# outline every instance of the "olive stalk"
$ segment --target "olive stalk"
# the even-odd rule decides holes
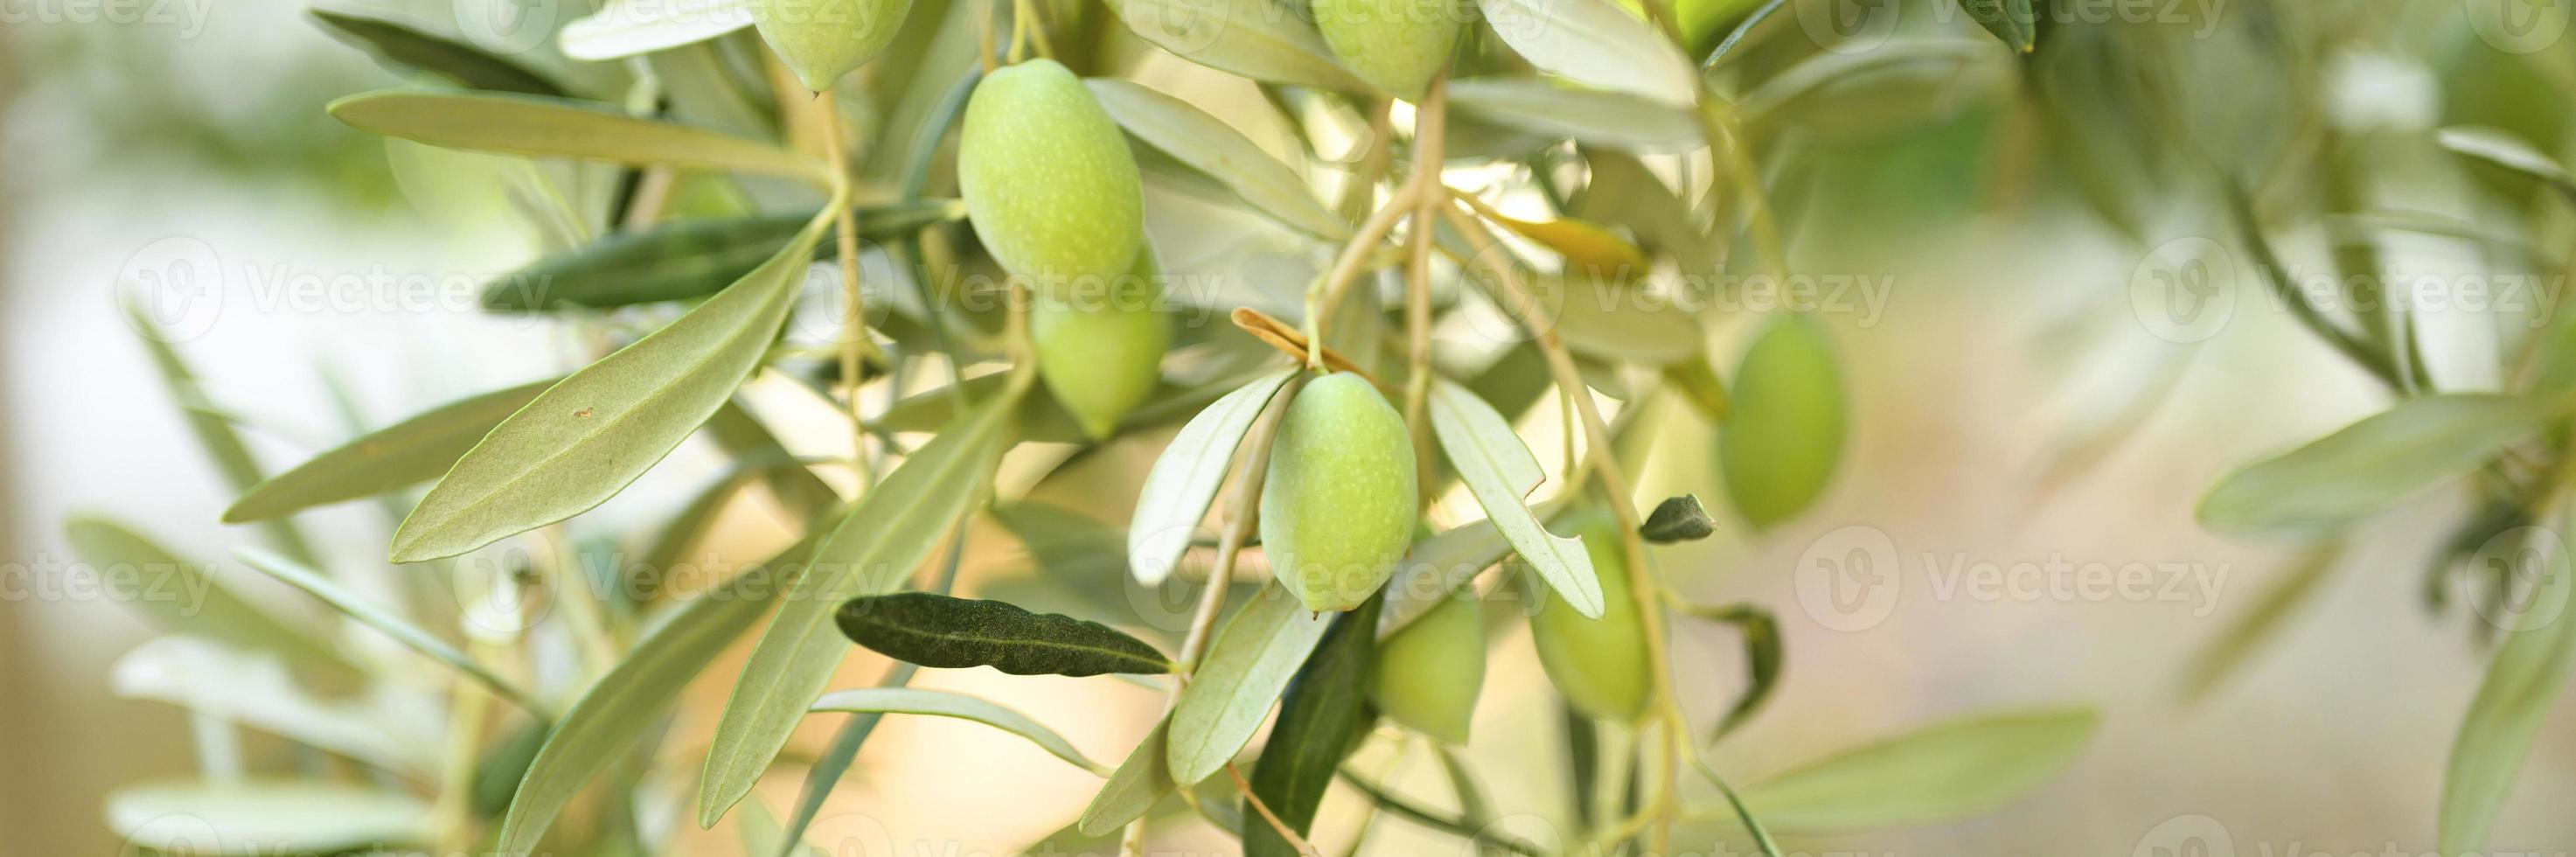
[[[856,215],[851,205],[853,178],[846,145],[843,140],[837,86],[816,96],[823,102],[822,118],[823,138],[832,175],[831,198],[836,224],[836,253],[842,275],[845,303],[839,368],[844,386],[846,405],[852,426],[853,460],[862,485],[874,482],[866,450],[867,430],[859,391],[863,383],[863,358],[882,361],[884,357],[867,334],[864,315],[863,292],[858,259],[858,233]]]
[[[1306,857],[1322,857],[1320,851],[1302,836],[1297,833],[1269,808],[1252,790],[1249,783],[1233,763],[1227,763],[1225,770],[1247,805],[1269,824],[1288,844]]]
[[[1412,208],[1420,189],[1416,181],[1408,180],[1374,213],[1362,224],[1346,244],[1325,277],[1317,281],[1307,294],[1305,331],[1309,344],[1306,364],[1310,370],[1322,368],[1322,331],[1350,285],[1356,280],[1372,253]]]
[[[1431,382],[1430,335],[1432,320],[1430,268],[1438,212],[1448,204],[1447,190],[1440,177],[1445,141],[1445,74],[1435,76],[1418,107],[1413,150],[1414,170],[1411,180],[1415,198],[1408,236],[1410,247],[1407,308],[1408,360],[1403,415],[1411,433],[1421,485],[1430,485],[1432,469],[1430,431],[1425,411]]]

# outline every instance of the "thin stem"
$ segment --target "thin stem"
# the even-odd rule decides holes
[[[1755,840],[1757,846],[1766,857],[1779,857],[1781,851],[1764,826],[1754,817],[1733,788],[1704,757],[1694,753],[1690,758],[1702,775],[1718,789],[1731,808],[1739,822]]]
[[[1445,75],[1434,78],[1418,107],[1413,152],[1415,169],[1410,183],[1416,198],[1408,232],[1410,248],[1407,308],[1408,362],[1403,413],[1415,447],[1418,482],[1429,487],[1432,468],[1430,436],[1425,411],[1432,378],[1430,345],[1432,321],[1430,269],[1438,211],[1447,205],[1448,195],[1440,177],[1445,141]]]
[[[1720,64],[1721,60],[1757,26],[1787,4],[1788,0],[1772,0],[1752,13],[1726,36],[1716,47],[1702,64],[1703,73],[1712,71]]]
[[[1408,181],[1355,232],[1324,278],[1318,281],[1308,294],[1305,329],[1309,342],[1308,365],[1309,370],[1322,368],[1322,332],[1347,289],[1358,276],[1364,264],[1376,248],[1406,215],[1420,191],[1414,182]]]
[[[1224,768],[1248,806],[1258,813],[1278,834],[1300,853],[1309,857],[1322,857],[1319,850],[1277,816],[1251,789],[1250,785],[1234,764],[1229,763]]]
[[[1519,839],[1493,833],[1471,825],[1460,819],[1445,817],[1393,794],[1380,786],[1362,779],[1347,768],[1336,771],[1340,779],[1390,813],[1419,825],[1466,838],[1479,845],[1501,849],[1529,857],[1542,857],[1542,852]]]
[[[847,148],[842,140],[841,113],[835,93],[828,91],[819,95],[823,102],[823,138],[832,172],[837,241],[836,248],[844,287],[845,313],[841,330],[840,370],[848,414],[852,427],[853,458],[861,485],[873,484],[873,475],[867,452],[867,435],[860,392],[863,381],[863,357],[883,358],[882,353],[868,354],[876,349],[865,327],[862,283],[860,278],[857,218],[851,203],[852,178]]]

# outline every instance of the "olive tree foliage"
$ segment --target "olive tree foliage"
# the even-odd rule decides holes
[[[178,559],[130,524],[83,517],[68,534],[90,561],[178,570],[211,595],[184,612],[137,604],[167,632],[120,667],[120,693],[187,705],[201,723],[205,777],[120,789],[108,821],[140,846],[174,852],[659,853],[675,824],[732,825],[758,853],[792,854],[885,715],[963,718],[1101,777],[1097,792],[1048,847],[1138,853],[1167,832],[1212,825],[1261,855],[1348,848],[1370,823],[1320,817],[1328,792],[1472,847],[1518,853],[1676,852],[1679,827],[1771,854],[1775,838],[1964,819],[2002,806],[2071,763],[2098,720],[2084,706],[1974,713],[1732,783],[1707,749],[1762,711],[1786,664],[1781,624],[1763,604],[1690,604],[1665,585],[1658,546],[1796,519],[1831,485],[1847,430],[1843,369],[1831,327],[1792,312],[1741,318],[1707,309],[1741,272],[1783,272],[1786,231],[1762,176],[1801,92],[1865,70],[1771,2],[1111,0],[607,0],[524,52],[500,51],[400,16],[318,9],[312,20],[410,82],[329,105],[348,127],[430,146],[529,159],[516,190],[550,249],[482,301],[580,333],[591,352],[557,378],[437,404],[272,475],[250,454],[168,342],[146,343],[239,498],[222,516],[261,543],[211,566]],[[1169,704],[1135,747],[1076,747],[1035,713],[909,683],[920,669],[980,669],[1150,684]],[[1461,753],[1479,720],[1538,717],[1563,733],[1563,756],[1507,775],[1566,777],[1570,806],[1495,806]],[[2030,2],[1968,2],[1972,28],[1881,47],[1995,72],[2046,46]],[[1720,518],[1694,497],[1644,498],[1636,487],[1656,424],[1681,419],[1716,427]],[[1100,447],[1159,444],[1124,523],[1028,499]],[[730,463],[649,527],[607,527],[591,514],[698,436]],[[1564,712],[1476,710],[1495,626],[1524,616]],[[397,522],[381,565],[325,568],[297,525],[299,512],[371,497]],[[1675,627],[1729,627],[1744,667],[1724,711],[1689,711]],[[1021,586],[955,593],[968,521],[987,516],[1024,540],[1038,565]],[[704,546],[746,499],[782,520],[793,536],[759,562],[717,562]],[[1403,794],[1349,761],[1370,748],[1425,748],[1453,778],[1448,795]],[[275,577],[331,609],[341,625],[317,627],[229,594],[218,570]],[[669,712],[691,683],[731,686],[704,746],[674,747]],[[891,664],[871,686],[836,686],[843,662],[862,646]],[[802,776],[801,799],[781,812],[745,797],[778,773]],[[809,717],[838,727],[822,754],[783,751]],[[1709,330],[1726,323],[1754,330],[1741,356],[1711,353]],[[281,759],[239,757],[237,729],[283,739]],[[828,411],[838,447],[789,441]],[[1545,420],[1565,426],[1562,452],[1523,439]],[[748,650],[738,675],[703,675],[723,652]],[[1291,247],[1256,266],[1237,247]]]

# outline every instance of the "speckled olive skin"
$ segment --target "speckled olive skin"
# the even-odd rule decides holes
[[[1113,435],[1121,419],[1152,395],[1160,379],[1160,364],[1172,337],[1169,317],[1160,309],[1161,295],[1153,253],[1150,248],[1139,253],[1130,275],[1103,282],[1086,281],[1033,299],[1030,321],[1040,377],[1053,396],[1094,440]]]
[[[1127,271],[1143,243],[1141,184],[1136,162],[1118,126],[1071,71],[1051,60],[1034,59],[987,74],[977,86],[965,110],[957,169],[961,192],[977,236],[1001,267],[1050,291],[1083,279],[1109,279]]]
[[[897,33],[911,5],[910,0],[757,0],[752,6],[755,25],[762,38],[809,90],[823,92],[849,71],[877,57]]]
[[[1380,643],[1371,675],[1370,698],[1380,710],[1401,725],[1453,746],[1467,745],[1474,711],[1484,678],[1486,654],[1483,607],[1472,597],[1452,597]]]
[[[1423,97],[1431,80],[1448,64],[1464,20],[1465,6],[1452,0],[1313,0],[1312,8],[1321,34],[1336,57],[1362,80],[1383,91],[1410,101]]]
[[[1631,722],[1644,712],[1652,689],[1645,634],[1629,581],[1627,565],[1615,525],[1603,523],[1584,527],[1581,533],[1604,597],[1605,609],[1599,620],[1584,617],[1560,598],[1547,597],[1539,612],[1531,618],[1532,637],[1546,675],[1575,709],[1597,719]]]
[[[1345,371],[1316,379],[1294,394],[1274,441],[1261,499],[1259,532],[1278,581],[1312,611],[1346,611],[1358,606],[1384,584],[1407,549],[1419,510],[1414,452],[1401,416],[1366,379]]]

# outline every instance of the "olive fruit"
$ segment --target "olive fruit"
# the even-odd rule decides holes
[[[1546,675],[1575,709],[1594,718],[1628,722],[1644,713],[1652,686],[1645,631],[1632,595],[1624,553],[1616,526],[1603,523],[1583,527],[1581,532],[1604,599],[1604,612],[1598,619],[1586,618],[1560,598],[1545,596],[1540,610],[1530,618],[1532,637]]]
[[[1039,295],[1032,301],[1029,321],[1040,377],[1054,397],[1093,440],[1111,436],[1122,419],[1151,395],[1160,381],[1160,362],[1172,339],[1168,317],[1158,309],[1157,267],[1150,247],[1138,253],[1135,265],[1128,275]]]
[[[1277,579],[1311,611],[1345,611],[1359,606],[1389,578],[1408,547],[1419,509],[1415,456],[1403,419],[1370,382],[1355,373],[1341,372],[1318,378],[1295,393],[1277,430],[1261,496],[1259,530]]]
[[[1727,493],[1741,515],[1757,530],[1799,515],[1822,494],[1835,470],[1845,435],[1843,389],[1831,340],[1819,322],[1793,314],[1773,319],[1748,349],[1739,365],[1731,392],[1730,415],[1718,433],[1718,459]]]
[[[911,0],[757,0],[751,5],[755,26],[762,38],[809,90],[823,92],[851,70],[877,57],[894,37],[910,8]]]
[[[1079,79],[1055,60],[1035,59],[988,73],[976,86],[963,120],[956,172],[971,223],[986,249],[1006,271],[1049,288],[1082,280],[1108,280],[1128,270],[1143,242],[1141,184],[1138,167],[1119,128]]]
[[[1466,745],[1474,710],[1484,677],[1486,652],[1483,609],[1469,591],[1448,599],[1380,643],[1371,672],[1370,699],[1381,711],[1402,725],[1451,745]]]
[[[1463,23],[1464,7],[1454,0],[1311,0],[1317,26],[1334,55],[1363,81],[1386,92],[1412,101],[1423,96],[1433,78],[1447,66]]]

